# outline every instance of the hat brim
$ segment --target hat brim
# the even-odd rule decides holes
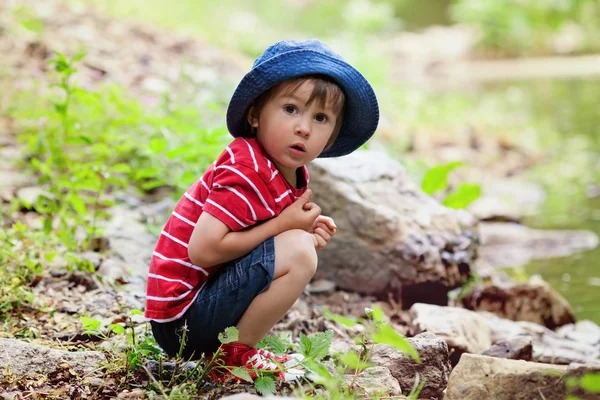
[[[379,109],[376,96],[371,86],[361,73],[344,61],[314,50],[303,49],[286,52],[271,58],[255,67],[245,75],[236,89],[229,104],[227,112],[227,126],[230,133],[235,137],[245,135],[247,111],[253,100],[266,90],[279,83],[297,77],[314,74],[321,74],[329,76],[343,89],[346,97],[343,120],[339,135],[331,147],[318,156],[322,158],[343,156],[350,153],[362,146],[373,134],[377,127],[379,119]]]

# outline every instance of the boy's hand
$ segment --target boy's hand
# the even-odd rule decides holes
[[[333,219],[329,217],[325,216],[319,215],[315,221],[312,228],[309,232],[313,235],[313,239],[315,243],[315,248],[318,250],[324,249],[334,235],[335,235],[337,228]]]
[[[310,198],[312,194],[311,190],[307,189],[300,198],[299,198],[291,205],[282,211],[278,217],[283,231],[294,229],[301,229],[310,232],[317,218],[321,214],[321,209],[314,203],[310,202]]]

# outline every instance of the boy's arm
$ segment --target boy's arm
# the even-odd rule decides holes
[[[283,211],[279,216],[270,219],[263,223],[244,230],[235,232],[231,231],[227,225],[207,212],[203,212],[197,222],[188,245],[188,255],[193,264],[204,267],[209,267],[227,262],[248,254],[255,248],[269,238],[291,229],[302,229],[308,231],[320,213],[320,208],[310,201],[311,191],[307,190],[298,200]]]
[[[199,266],[208,267],[227,262],[233,260],[251,252],[255,248],[270,237],[281,233],[281,228],[278,220],[274,218],[245,230],[236,232],[230,231],[229,227],[215,217],[206,212],[201,214],[189,242],[188,255],[192,263]]]

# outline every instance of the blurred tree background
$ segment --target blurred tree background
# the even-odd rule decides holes
[[[600,233],[600,109],[599,105],[600,1],[596,0],[281,0],[179,0],[166,6],[161,0],[67,0],[75,7],[91,6],[108,15],[149,23],[194,37],[230,53],[245,70],[264,49],[276,40],[318,38],[328,43],[374,84],[384,114],[377,135],[369,146],[384,148],[401,161],[418,182],[434,167],[454,162],[463,163],[449,174],[449,189],[436,195],[441,198],[464,183],[480,184],[482,196],[527,203],[527,193],[516,190],[493,191],[488,184],[493,179],[508,188],[515,177],[543,188],[543,203],[533,212],[517,212],[517,219],[532,227],[564,229],[585,229]],[[86,188],[123,187],[130,184],[147,193],[168,183],[178,193],[197,178],[227,136],[223,123],[226,104],[238,76],[227,80],[217,71],[209,71],[204,87],[196,86],[197,77],[182,67],[179,90],[164,95],[150,106],[131,99],[124,89],[114,85],[93,93],[65,86],[55,114],[48,115],[48,101],[58,96],[41,97],[24,90],[14,96],[23,107],[6,107],[31,133],[25,138],[32,153],[42,155],[35,171],[52,179],[58,164]],[[600,321],[600,298],[595,287],[600,285],[600,252],[596,250],[567,257],[536,261],[512,270],[518,278],[539,272],[574,304],[578,316]],[[42,118],[63,133],[85,131],[84,143],[94,143],[89,153],[68,159],[58,153],[59,145],[45,146],[48,142],[62,143],[61,135],[40,139],[37,122]],[[28,6],[13,2],[12,15],[20,22],[19,34],[43,38],[45,25]],[[102,196],[80,199],[67,179],[60,190],[69,198],[69,208],[79,218],[89,218],[81,204],[98,203]],[[113,180],[96,181],[92,170]],[[59,74],[69,73],[68,59]],[[503,218],[515,219],[511,212]]]

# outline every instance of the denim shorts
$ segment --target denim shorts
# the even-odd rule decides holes
[[[269,287],[273,279],[275,264],[274,237],[271,237],[245,256],[222,265],[209,279],[201,289],[195,301],[180,319],[165,323],[151,321],[153,334],[160,347],[170,356],[174,356],[179,353],[183,326],[187,324],[187,330],[183,357],[187,359],[198,359],[202,354],[211,355],[219,346],[218,334],[224,331],[228,327],[235,326],[254,298]]]

